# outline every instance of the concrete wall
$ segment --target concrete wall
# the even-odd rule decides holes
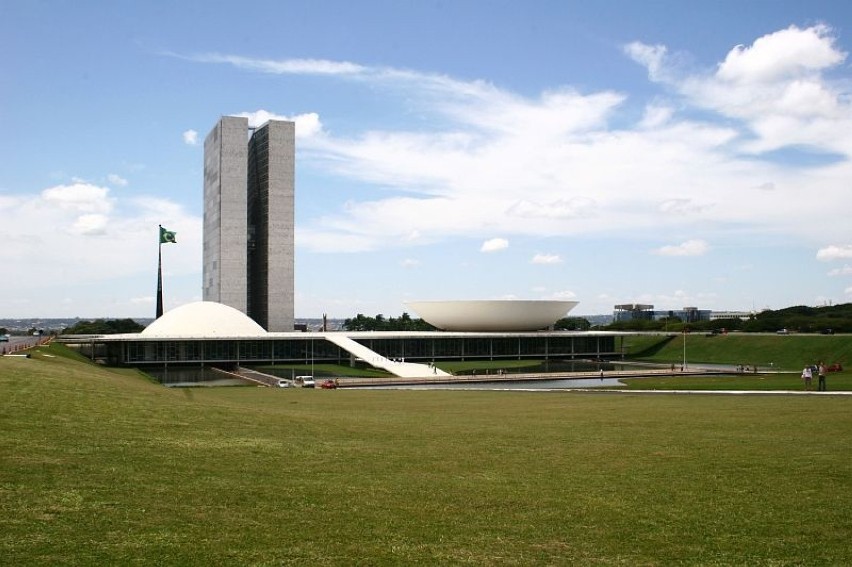
[[[269,132],[269,151],[268,226],[267,274],[268,282],[268,324],[267,331],[292,331],[294,327],[294,237],[295,157],[295,126],[294,122],[273,121],[268,124]]]

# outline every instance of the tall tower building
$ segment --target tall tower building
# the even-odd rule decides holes
[[[244,312],[269,331],[292,331],[294,320],[294,196],[295,174],[295,123],[285,121],[271,121],[250,132],[247,118],[223,117],[205,138],[204,158],[203,300],[223,303]]]

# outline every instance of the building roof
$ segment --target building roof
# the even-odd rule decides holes
[[[447,331],[497,332],[517,332],[541,330],[551,326],[577,305],[578,301],[536,300],[459,300],[455,301],[414,301],[405,303],[410,307],[428,323],[439,329]]]
[[[167,312],[146,327],[140,334],[145,338],[162,337],[174,338],[189,337],[254,337],[264,336],[268,333],[253,320],[238,310],[220,303],[207,301],[200,301],[183,305]]]

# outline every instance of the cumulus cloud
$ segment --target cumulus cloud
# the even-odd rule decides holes
[[[683,95],[693,104],[742,121],[749,128],[752,139],[744,139],[741,149],[754,153],[761,153],[792,145],[810,146],[830,151],[847,152],[850,148],[851,135],[833,136],[832,132],[843,132],[838,120],[848,128],[852,119],[848,96],[836,85],[825,79],[824,73],[844,62],[847,54],[837,48],[833,30],[826,25],[815,25],[804,29],[794,26],[758,38],[749,46],[735,45],[713,72],[690,74],[681,73],[667,61],[665,50],[639,43],[629,45],[625,51],[635,60],[646,67],[652,80],[668,84]]]
[[[193,146],[198,144],[198,132],[192,129],[184,131],[182,135],[184,143],[188,145],[193,145]]]
[[[49,187],[36,194],[8,195],[0,201],[4,220],[0,232],[8,246],[0,247],[0,262],[4,267],[4,292],[8,294],[18,285],[37,286],[42,282],[61,282],[66,286],[88,285],[113,279],[138,277],[140,282],[147,281],[156,265],[158,229],[160,222],[181,234],[180,246],[171,246],[164,264],[172,274],[194,273],[201,262],[201,218],[183,212],[183,208],[172,201],[134,196],[113,197],[109,188],[77,180],[70,183]]]
[[[295,134],[297,138],[307,138],[315,136],[322,132],[322,126],[318,114],[314,113],[308,113],[292,116],[280,115],[261,109],[253,112],[245,112],[234,114],[234,116],[247,117],[249,122],[249,127],[256,128],[261,126],[270,120],[277,120],[295,122]]]
[[[663,46],[634,42],[624,47],[625,54],[646,67],[651,80],[666,85],[668,98],[639,103],[644,111],[634,124],[624,123],[625,105],[635,103],[616,91],[581,92],[568,86],[557,86],[533,95],[522,95],[480,80],[464,81],[443,75],[333,61],[292,59],[274,60],[225,55],[207,56],[194,60],[231,65],[250,72],[327,77],[327,81],[352,81],[369,85],[372,96],[387,96],[428,120],[429,129],[400,127],[402,121],[390,120],[363,131],[344,135],[327,130],[315,112],[289,117],[262,110],[244,113],[256,126],[272,117],[295,120],[306,167],[321,165],[322,171],[343,180],[339,204],[300,226],[299,243],[314,251],[358,251],[431,243],[456,237],[487,239],[498,227],[505,237],[520,235],[551,237],[654,230],[682,232],[699,222],[705,231],[737,229],[741,234],[787,234],[810,239],[849,238],[845,220],[852,216],[847,180],[852,176],[852,98],[844,85],[825,78],[846,59],[829,27],[814,26],[807,28],[791,27],[723,51],[700,72],[682,65],[683,58]],[[806,147],[840,157],[828,166],[800,166],[793,160],[773,158],[771,152]],[[693,241],[657,250],[662,255],[706,254],[706,242]],[[358,194],[359,183],[388,191]],[[820,223],[802,223],[799,219],[820,217]]]
[[[106,213],[112,209],[113,203],[110,197],[108,188],[92,185],[81,181],[77,181],[70,185],[61,185],[48,188],[42,191],[41,196],[44,202],[66,210],[88,213]]]
[[[831,29],[824,25],[816,25],[802,30],[795,26],[769,34],[755,40],[751,46],[738,45],[733,48],[719,66],[717,76],[722,80],[734,82],[770,82],[803,76],[841,63],[847,55],[835,48]]]
[[[501,238],[494,238],[484,241],[479,251],[485,253],[496,252],[508,248],[509,244],[508,240]]]
[[[825,247],[818,250],[816,256],[817,260],[824,261],[830,261],[842,259],[852,258],[852,245],[832,245]]]
[[[105,234],[108,221],[108,216],[101,214],[85,214],[79,216],[73,223],[70,229],[71,233],[82,235],[101,235]]]
[[[543,264],[547,265],[552,264],[558,264],[562,262],[560,256],[555,254],[541,253],[536,253],[531,260],[531,264]]]
[[[699,256],[703,255],[709,250],[709,246],[705,241],[694,239],[675,245],[666,245],[655,250],[654,253],[663,256]]]

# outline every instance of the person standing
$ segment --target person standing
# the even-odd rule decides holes
[[[802,372],[802,378],[804,382],[805,390],[811,390],[812,386],[812,370],[810,366],[806,366]]]
[[[827,369],[823,362],[820,362],[818,368],[818,391],[826,391],[826,375]]]

